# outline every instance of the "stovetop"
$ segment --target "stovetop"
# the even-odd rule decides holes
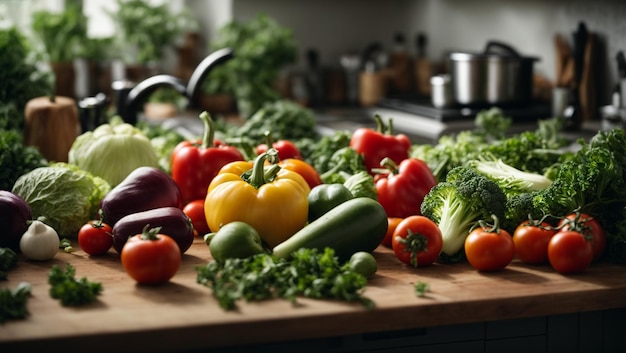
[[[439,108],[433,106],[429,97],[411,96],[392,96],[386,97],[379,101],[378,107],[397,110],[417,115],[421,117],[430,118],[442,122],[453,122],[461,120],[473,120],[477,113],[483,110],[488,109],[493,106],[476,106],[472,107],[462,106]],[[532,102],[531,104],[522,106],[499,106],[505,116],[510,117],[515,122],[530,122],[551,117],[551,107],[549,103],[539,102]]]

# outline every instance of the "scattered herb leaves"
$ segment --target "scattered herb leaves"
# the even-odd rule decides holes
[[[0,280],[7,280],[7,272],[17,264],[17,255],[12,249],[8,248],[0,248]]]
[[[418,281],[414,286],[416,295],[419,297],[424,297],[426,294],[430,289],[430,285],[427,283],[422,281]]]
[[[75,268],[68,263],[64,272],[58,266],[54,265],[49,272],[48,282],[51,286],[49,293],[52,298],[60,300],[63,306],[78,306],[90,303],[95,301],[97,295],[101,293],[103,288],[100,282],[92,282],[84,277],[79,280],[75,279]]]
[[[289,259],[280,259],[268,254],[260,254],[243,259],[228,259],[222,264],[212,261],[205,265],[196,267],[198,283],[211,288],[221,307],[226,310],[233,310],[237,308],[236,302],[241,299],[248,301],[258,301],[276,298],[284,298],[295,304],[298,296],[319,299],[332,299],[353,302],[359,302],[370,310],[376,306],[373,301],[363,296],[362,292],[367,283],[367,279],[350,268],[348,263],[342,265],[331,248],[327,248],[322,251],[315,249],[300,249],[292,254]]]
[[[15,289],[11,290],[7,288],[0,289],[0,324],[12,319],[23,319],[29,315],[26,305],[31,293],[31,285],[25,282],[22,282],[17,285]]]

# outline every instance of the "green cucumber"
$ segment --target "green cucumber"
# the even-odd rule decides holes
[[[334,249],[337,256],[341,261],[347,261],[355,252],[362,251],[371,252],[379,246],[386,234],[388,225],[386,212],[380,203],[368,197],[358,197],[343,202],[303,228],[286,240],[273,248],[273,254],[280,258],[285,258],[295,251],[301,248],[316,248],[322,251],[326,246]]]

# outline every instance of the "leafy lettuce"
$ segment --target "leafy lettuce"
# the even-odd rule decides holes
[[[49,166],[37,168],[19,177],[15,183],[12,192],[24,199],[31,208],[33,218],[40,219],[45,223],[54,228],[61,237],[76,237],[80,227],[90,219],[97,219],[100,203],[105,194],[111,190],[111,186],[103,179],[69,164],[63,163],[54,163]]]

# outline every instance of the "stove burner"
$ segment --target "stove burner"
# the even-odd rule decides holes
[[[440,121],[445,122],[473,119],[480,111],[491,108],[491,106],[475,107],[460,107],[438,108],[433,106],[429,97],[421,97],[411,96],[409,97],[385,97],[376,105],[379,107],[393,109]],[[530,122],[551,117],[551,107],[549,103],[538,102],[534,102],[527,106],[505,106],[499,107],[502,111],[504,115],[510,117],[515,122]]]

